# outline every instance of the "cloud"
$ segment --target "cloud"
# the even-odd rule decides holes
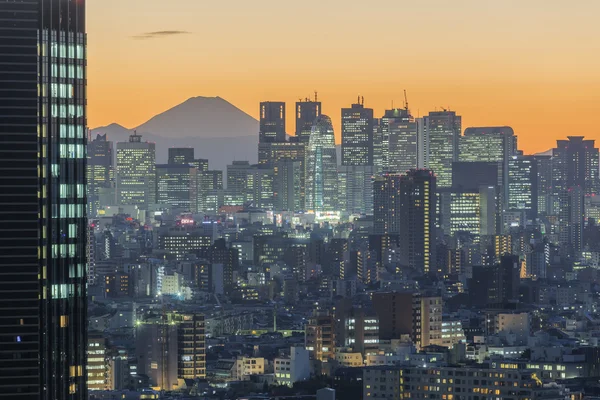
[[[192,33],[188,31],[172,30],[164,30],[166,31],[162,31],[146,32],[132,37],[135,39],[151,39],[165,37],[181,35],[189,34]]]

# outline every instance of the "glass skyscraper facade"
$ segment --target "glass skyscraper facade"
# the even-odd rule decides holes
[[[81,0],[0,1],[0,103],[0,193],[0,391],[0,396],[12,399],[87,399],[85,372],[87,338],[86,269],[86,160],[86,64],[85,1]]]
[[[198,212],[198,187],[197,170],[189,165],[181,164],[167,164],[165,165],[156,165],[156,200],[158,204],[168,206],[173,209],[177,209],[194,213]]]
[[[135,133],[130,136],[129,142],[121,142],[117,143],[117,200],[120,205],[134,205],[144,209],[156,202],[156,185],[155,164],[156,156],[154,143],[142,142],[142,136]]]
[[[418,131],[417,124],[407,110],[400,110],[404,112],[404,118],[398,118],[389,122],[388,157],[388,170],[391,172],[404,173],[409,170],[417,168],[418,142]]]
[[[307,143],[310,138],[310,136],[314,122],[319,115],[321,115],[321,102],[308,100],[296,102],[296,130],[295,134],[299,141]]]
[[[114,178],[114,163],[113,142],[107,140],[107,134],[102,135],[98,134],[94,140],[89,141],[87,147],[88,151],[87,156],[88,160],[87,165],[88,202],[89,206],[88,212],[90,217],[95,217],[101,204],[100,199],[102,191],[110,191],[113,186]]]
[[[306,210],[311,211],[333,211],[337,210],[337,158],[333,126],[330,117],[321,114],[316,120],[312,128],[310,139],[305,154],[305,202]]]
[[[452,186],[452,163],[458,160],[458,143],[461,132],[461,118],[454,111],[433,111],[423,118],[423,124],[420,151],[424,154],[420,155],[422,166],[433,171],[437,178],[437,186],[441,188]]]

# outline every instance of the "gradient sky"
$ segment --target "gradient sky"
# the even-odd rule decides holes
[[[88,0],[88,112],[90,128],[115,122],[131,128],[192,96],[220,96],[257,118],[259,101],[276,100],[288,102],[288,132],[293,134],[293,102],[318,90],[324,113],[332,117],[339,137],[340,109],[355,102],[357,94],[365,96],[365,105],[374,108],[378,117],[393,103],[401,107],[404,88],[408,91],[410,108],[415,116],[448,106],[463,116],[463,126],[511,125],[519,137],[520,148],[527,153],[546,150],[568,135],[580,135],[600,140],[600,0],[404,0],[345,1],[339,0],[228,0]],[[147,35],[159,31],[180,31],[185,33]]]

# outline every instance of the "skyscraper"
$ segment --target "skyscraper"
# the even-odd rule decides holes
[[[121,142],[117,143],[117,200],[120,205],[134,205],[144,209],[155,203],[156,199],[155,152],[155,144],[141,141],[142,136],[135,133],[129,137],[129,142]]]
[[[441,188],[452,186],[452,163],[458,160],[458,144],[461,131],[461,118],[453,111],[444,110],[440,111],[431,112],[423,118],[423,123],[420,127],[419,138],[419,145],[420,159],[419,166],[432,170],[437,178],[437,186]]]
[[[259,141],[260,143],[267,142],[283,142],[286,140],[285,125],[285,102],[260,102],[260,124]]]
[[[581,187],[585,195],[600,194],[599,185],[599,150],[595,146],[595,140],[584,140],[584,136],[569,136],[567,140],[557,140],[557,146],[552,152],[553,178],[553,188],[555,196],[559,196],[561,192],[577,186]]]
[[[168,164],[191,164],[195,162],[194,155],[194,148],[189,147],[187,148],[168,148]]]
[[[0,244],[0,378],[0,396],[10,399],[87,399],[85,368],[87,342],[86,259],[86,110],[85,87],[86,72],[85,1],[66,0],[62,1],[0,1],[0,96],[2,104],[0,112]]]
[[[379,120],[374,122],[374,164],[377,172],[396,172],[390,169],[389,151],[390,125],[397,123],[408,122],[410,118],[409,111],[406,109],[401,109],[395,108],[390,110],[386,110],[383,117]]]
[[[373,232],[378,235],[391,234],[399,234],[401,228],[400,213],[400,197],[399,195],[401,174],[385,174],[380,176],[375,177],[374,184],[374,212],[374,227]]]
[[[338,199],[339,209],[350,213],[365,214],[370,214],[373,209],[373,188],[374,166],[340,166],[338,170]]]
[[[534,156],[537,165],[536,167],[538,176],[537,177],[538,210],[538,214],[548,215],[554,213],[553,206],[554,203],[553,198],[553,180],[552,157],[551,155],[545,155],[542,154]]]
[[[299,141],[306,143],[308,143],[314,122],[319,115],[321,115],[321,102],[318,102],[315,93],[315,100],[306,99],[305,101],[300,101],[296,103],[296,130],[295,134]]]
[[[274,190],[275,194],[274,205],[275,210],[282,211],[299,211],[304,209],[303,185],[304,171],[304,161],[282,160],[277,163],[275,168],[276,172],[275,175]]]
[[[352,104],[351,108],[342,108],[342,166],[373,166],[373,110],[364,107],[364,97],[361,104],[359,97],[359,103]]]
[[[400,177],[400,189],[398,194],[400,198],[399,220],[401,221],[400,238],[400,260],[401,264],[424,274],[434,271],[436,256],[435,234],[436,224],[436,178],[431,170],[419,170],[413,169]]]
[[[89,207],[88,210],[90,216],[96,216],[98,208],[100,205],[100,195],[102,190],[110,190],[113,185],[114,177],[114,165],[113,142],[107,140],[107,134],[102,135],[98,134],[94,140],[88,142],[87,149],[88,149],[87,160],[88,200]]]
[[[167,206],[173,209],[178,209],[195,213],[198,212],[198,181],[196,168],[189,165],[181,164],[158,164],[156,167],[156,203]]]
[[[533,219],[537,217],[538,207],[538,177],[537,162],[534,156],[528,156],[521,155],[511,157],[508,163],[508,176],[507,180],[508,192],[508,210],[516,210],[525,211],[528,218]]]
[[[246,189],[247,185],[247,172],[251,167],[248,161],[233,161],[231,165],[227,165],[227,191],[229,195],[239,199],[237,204],[242,204],[245,200]]]
[[[337,158],[333,126],[330,118],[325,115],[321,115],[316,119],[312,129],[310,139],[305,154],[305,200],[306,210],[319,211],[333,211],[337,209]]]
[[[398,110],[399,117],[389,121],[388,158],[388,171],[392,172],[403,173],[411,169],[417,168],[418,145],[418,129],[417,124],[407,110]]]
[[[463,136],[459,138],[459,158],[461,162],[494,162],[498,164],[498,185],[501,189],[501,198],[502,204],[506,206],[508,201],[508,186],[507,181],[509,160],[517,153],[517,139],[512,128],[507,126],[499,127],[471,127],[466,129]]]

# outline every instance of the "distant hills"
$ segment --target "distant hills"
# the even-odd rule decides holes
[[[128,129],[116,123],[92,129],[92,136],[106,133],[110,141],[117,142],[127,141],[134,130],[143,136],[143,140],[156,143],[157,155],[157,163],[166,163],[168,156],[168,147],[194,147],[196,158],[205,158],[209,160],[209,168],[226,170],[226,165],[235,160],[247,160],[251,163],[257,163],[257,152],[259,124],[257,120],[225,100],[219,97],[193,97],[178,105],[153,117],[146,122],[134,128]]]

